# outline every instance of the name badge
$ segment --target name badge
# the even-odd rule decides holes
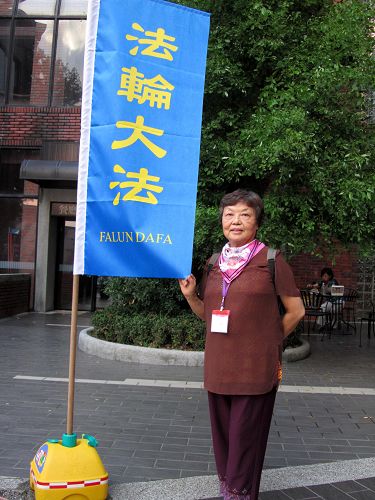
[[[229,320],[230,310],[213,310],[212,312],[211,325],[211,332],[214,333],[220,333],[227,334],[228,332],[228,324]]]

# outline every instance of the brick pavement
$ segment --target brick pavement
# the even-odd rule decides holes
[[[167,366],[137,365],[99,359],[78,351],[76,378],[91,379],[91,383],[76,383],[74,430],[79,434],[83,432],[95,435],[100,441],[99,452],[114,484],[213,475],[215,471],[205,392],[199,389],[128,386],[113,383],[105,385],[99,380],[121,381],[128,377],[145,379],[202,381],[202,369]],[[13,379],[18,376],[68,377],[69,326],[50,326],[56,324],[69,325],[70,315],[33,313],[0,321],[1,350],[0,355],[0,476],[27,477],[29,462],[39,445],[47,438],[58,437],[65,431],[67,388],[66,382]],[[375,457],[375,398],[371,395],[298,393],[279,391],[264,466],[270,469],[363,459]],[[358,348],[358,340],[352,336],[335,336],[322,342],[312,337],[312,356],[304,361],[285,365],[284,384],[290,385],[365,388],[375,388],[375,340],[369,345]],[[375,498],[372,479],[350,477],[348,481],[332,484],[315,485],[262,493],[262,499],[290,498],[294,499],[321,498]],[[80,326],[90,325],[90,314],[81,314],[78,320]]]

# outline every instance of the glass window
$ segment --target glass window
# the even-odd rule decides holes
[[[8,56],[9,49],[10,29],[10,21],[2,19],[0,22],[0,104],[4,103],[5,92],[6,80],[6,75]]]
[[[13,3],[15,3],[11,0],[0,0],[0,15],[11,15],[13,10]]]
[[[85,36],[86,20],[60,20],[59,24],[56,55],[54,78],[52,106],[70,106],[81,105],[82,93],[83,68],[84,56]]]
[[[23,193],[23,180],[19,180],[19,175],[20,169],[19,165],[10,165],[6,163],[0,162],[0,193]]]
[[[88,0],[0,0],[0,106],[4,104],[42,106],[81,106],[86,17]]]
[[[17,11],[17,15],[32,16],[45,16],[43,15],[53,16],[55,12],[55,8],[56,0],[19,0],[18,8]]]
[[[87,16],[87,8],[88,0],[62,0],[60,11],[60,16]]]
[[[15,39],[10,87],[10,94],[9,103],[16,103],[24,102],[36,105],[43,105],[48,103],[48,91],[50,75],[50,70],[51,52],[53,32],[53,21],[24,19],[16,21],[15,34]]]
[[[40,154],[38,150],[25,149],[14,149],[0,148],[0,193],[9,195],[23,193],[30,195],[38,194],[38,187],[36,184],[26,181],[21,180],[19,177],[21,161],[25,159],[38,159]]]
[[[14,261],[20,261],[20,236],[22,216],[22,199],[0,199],[0,268],[3,272],[5,268],[11,266]]]
[[[0,273],[25,272],[33,273],[35,257],[35,247],[37,216],[37,200],[28,198],[18,199],[13,198],[3,199],[0,199]]]

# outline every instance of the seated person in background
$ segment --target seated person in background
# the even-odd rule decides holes
[[[332,285],[338,285],[338,281],[334,277],[332,269],[328,267],[324,267],[321,271],[320,276],[321,274],[321,280],[310,285],[307,285],[308,288],[315,290],[323,295],[331,295]],[[321,304],[321,310],[330,312],[332,309],[332,303],[327,301]],[[324,326],[324,322],[325,320],[322,316],[316,319],[318,324],[322,329]]]
[[[307,285],[307,288],[318,291],[324,295],[331,295],[331,289],[332,285],[338,285],[338,281],[334,277],[332,269],[328,267],[324,267],[321,271],[320,276],[321,276],[321,280],[315,282]]]

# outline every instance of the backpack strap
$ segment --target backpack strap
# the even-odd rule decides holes
[[[208,276],[212,269],[214,265],[218,259],[220,255],[220,253],[216,253],[212,254],[207,264],[206,276]]]
[[[197,291],[198,297],[202,298],[202,291],[204,290],[205,286],[208,276],[217,260],[220,255],[220,253],[213,253],[207,263],[206,268],[206,274],[203,274],[203,278],[199,284],[197,288]]]
[[[268,248],[267,255],[267,262],[271,273],[272,281],[275,287],[275,259],[277,251],[276,249],[272,248]]]
[[[271,274],[271,276],[276,295],[277,294],[275,282],[275,271],[276,265],[275,258],[277,254],[278,250],[273,248],[268,248],[267,255],[267,261]],[[278,306],[280,315],[283,316],[285,313],[285,308],[278,294],[277,296]]]

